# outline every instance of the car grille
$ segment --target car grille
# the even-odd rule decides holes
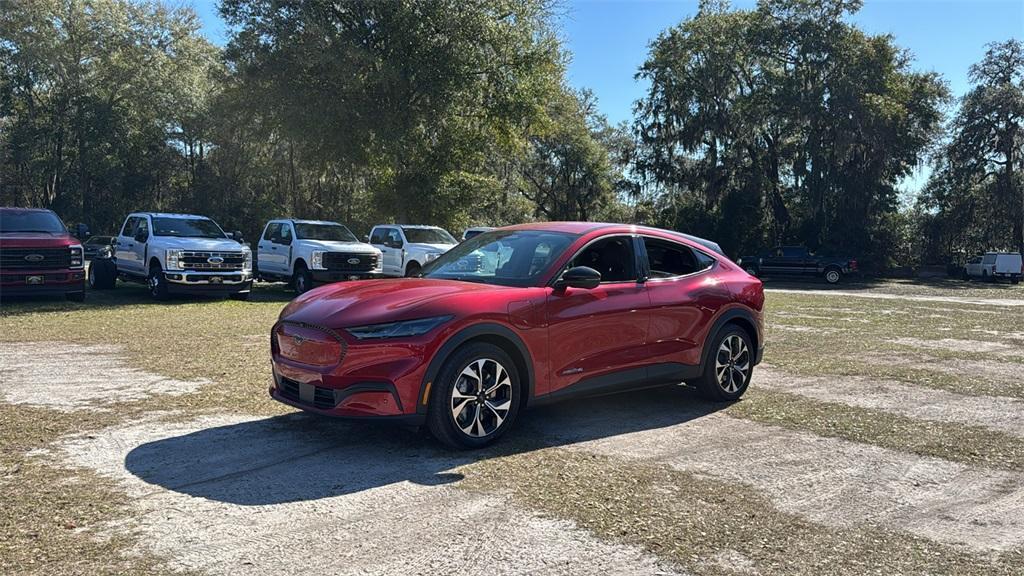
[[[368,272],[376,269],[378,262],[378,254],[364,254],[337,252],[328,252],[323,255],[323,265],[325,269],[333,271],[356,272]],[[350,260],[358,260],[358,262],[350,262]]]
[[[0,249],[0,269],[6,270],[21,269],[61,269],[70,267],[70,248],[6,248]]]
[[[279,390],[283,397],[291,401],[306,405],[310,405],[318,409],[327,410],[335,408],[337,403],[335,399],[334,390],[332,389],[320,387],[314,387],[314,399],[312,403],[301,399],[300,392],[300,383],[287,378],[281,377],[280,379]]]
[[[213,271],[234,270],[243,270],[245,261],[245,254],[238,252],[197,252],[190,251],[182,253],[181,262],[182,269],[189,270]]]

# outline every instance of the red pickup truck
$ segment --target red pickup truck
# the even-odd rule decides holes
[[[0,207],[0,296],[15,296],[49,294],[62,294],[72,301],[85,301],[85,276],[83,248],[79,240],[72,236],[62,221],[53,211],[42,209]]]

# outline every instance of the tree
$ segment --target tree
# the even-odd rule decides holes
[[[897,207],[897,185],[919,163],[941,126],[941,105],[947,97],[946,87],[936,75],[915,73],[909,70],[910,57],[887,36],[869,36],[843,19],[860,7],[860,1],[826,0],[762,0],[755,10],[733,10],[724,2],[703,2],[698,14],[659,36],[638,76],[651,82],[650,92],[637,104],[636,130],[641,144],[636,168],[646,183],[672,197],[662,218],[678,225],[696,225],[698,232],[715,235],[728,251],[750,250],[764,243],[803,242],[812,247],[835,247],[871,255],[881,265],[886,257],[885,229]]]

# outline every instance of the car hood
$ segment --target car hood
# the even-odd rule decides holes
[[[454,244],[441,244],[419,243],[408,243],[406,246],[406,250],[420,250],[428,252],[433,252],[437,251],[442,252],[446,252],[456,245]]]
[[[163,236],[154,237],[163,248],[203,251],[241,251],[245,246],[233,240],[227,239],[195,238],[187,238]]]
[[[298,241],[303,245],[315,249],[330,251],[348,252],[366,254],[372,254],[379,251],[369,244],[358,242],[328,241],[307,239],[303,239]]]
[[[65,233],[18,232],[0,234],[0,247],[11,248],[57,248],[80,244],[79,240]]]
[[[340,328],[428,317],[453,313],[460,307],[455,303],[466,297],[473,298],[484,293],[517,289],[490,285],[456,281],[419,278],[405,278],[347,282],[327,285],[310,291],[292,301],[281,313],[281,320],[304,323],[332,328]]]

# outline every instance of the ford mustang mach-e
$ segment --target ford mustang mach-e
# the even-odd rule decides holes
[[[423,267],[418,277],[326,285],[303,294],[285,307],[271,333],[273,381],[269,394],[279,401],[313,412],[343,417],[387,419],[425,425],[443,444],[462,448],[482,447],[503,435],[527,406],[574,396],[687,381],[712,400],[736,401],[745,391],[764,348],[762,284],[719,252],[716,244],[674,232],[637,226],[572,222],[530,224],[501,228],[470,238]]]

